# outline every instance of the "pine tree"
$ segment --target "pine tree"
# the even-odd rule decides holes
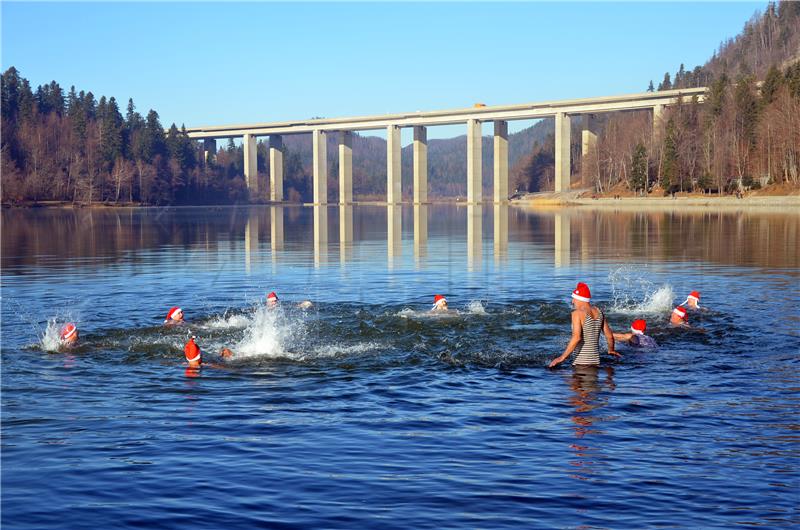
[[[638,142],[635,147],[632,158],[632,162],[630,184],[631,189],[635,191],[646,191],[647,185],[647,173],[648,165],[646,149],[642,142]]]
[[[650,80],[649,85],[647,89],[647,92],[654,92],[654,87],[653,82],[654,81]]]
[[[670,118],[665,129],[665,135],[663,151],[663,165],[660,184],[667,194],[673,185],[677,182],[678,164],[678,160],[676,136],[676,126],[673,118]]]

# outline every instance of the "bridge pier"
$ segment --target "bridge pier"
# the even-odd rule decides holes
[[[555,175],[554,182],[555,192],[568,192],[570,189],[570,140],[571,136],[570,123],[570,116],[563,112],[558,112],[555,116]]]
[[[257,161],[256,138],[253,134],[245,134],[243,138],[244,156],[244,173],[247,186],[251,197],[255,197],[259,190],[257,174]]]
[[[387,127],[387,203],[390,204],[400,203],[402,201],[401,180],[401,143],[400,126],[391,125]]]
[[[493,180],[494,178],[493,193],[494,203],[500,203],[508,200],[508,121],[498,120],[493,123],[494,125]]]
[[[472,204],[481,203],[482,199],[482,143],[481,122],[475,119],[471,119],[467,121],[467,203]]]
[[[203,141],[203,163],[207,164],[210,159],[216,154],[216,139],[212,138],[204,138]]]
[[[590,185],[593,179],[591,177],[595,176],[593,167],[590,167],[592,160],[589,155],[596,152],[597,135],[590,130],[591,120],[591,115],[587,114],[583,116],[583,120],[581,162],[581,182],[584,187]]]
[[[312,133],[313,180],[313,203],[316,205],[327,205],[327,155],[326,132],[316,128]]]
[[[339,204],[344,205],[351,204],[353,200],[352,189],[352,153],[353,133],[350,131],[341,131],[339,141]]]
[[[656,104],[653,108],[653,143],[656,145],[660,144],[662,140],[664,104]]]
[[[428,172],[427,155],[427,128],[423,126],[415,126],[413,130],[413,185],[414,203],[419,204],[427,202],[428,198],[427,187]]]
[[[270,201],[277,202],[283,201],[283,178],[284,168],[282,135],[271,135],[269,139],[270,175]]]

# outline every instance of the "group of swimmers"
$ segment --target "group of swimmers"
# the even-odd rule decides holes
[[[624,342],[633,347],[640,348],[652,348],[657,347],[655,340],[645,334],[647,326],[645,319],[633,320],[628,333],[613,333],[601,309],[591,304],[591,294],[587,284],[579,282],[571,294],[571,298],[574,309],[571,314],[572,335],[563,353],[548,363],[551,369],[567,359],[573,352],[577,352],[572,365],[600,365],[599,342],[601,331],[605,337],[608,347],[608,354],[615,357],[622,357],[615,350],[615,341]],[[670,316],[670,325],[674,327],[688,327],[688,311],[699,310],[700,295],[699,291],[692,291],[684,303],[674,308]],[[192,335],[183,348],[189,368],[196,369],[202,366],[202,352],[196,341],[196,336]],[[60,337],[63,346],[72,346],[76,344],[79,338],[78,329],[74,323],[67,323],[61,328]],[[176,306],[169,309],[163,324],[167,326],[181,325],[184,321],[184,314],[181,308]],[[430,313],[447,313],[449,310],[446,296],[436,293]],[[275,292],[270,292],[266,298],[267,308],[276,308],[280,302]],[[229,348],[222,348],[219,356],[224,360],[232,358],[234,354]],[[297,304],[297,308],[306,309],[313,307],[312,302],[305,300]]]

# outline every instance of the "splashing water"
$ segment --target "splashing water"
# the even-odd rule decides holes
[[[234,314],[228,316],[224,315],[213,318],[207,322],[200,325],[201,327],[214,330],[237,329],[241,329],[245,328],[253,322],[247,315],[241,314]]]
[[[58,352],[61,345],[60,334],[60,330],[63,324],[59,323],[55,318],[49,320],[40,341],[40,346],[44,351],[51,352]]]
[[[271,309],[261,305],[256,310],[245,329],[243,338],[231,348],[234,352],[235,358],[239,359],[265,356],[270,357],[295,357],[295,355],[287,351],[286,346],[300,331],[301,322],[290,322],[286,320],[284,312],[279,309]]]
[[[472,300],[467,306],[467,311],[472,314],[482,315],[486,315],[487,313],[484,306],[481,301],[477,300]]]
[[[621,313],[657,313],[671,309],[674,297],[674,293],[671,286],[667,284],[658,287],[651,281],[645,277],[646,271],[641,267],[626,266],[617,268],[609,273],[609,280],[612,286],[613,298],[612,310]]]

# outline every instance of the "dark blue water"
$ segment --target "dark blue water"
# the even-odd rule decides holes
[[[653,528],[798,527],[800,488],[800,216],[795,212],[732,212],[643,213],[432,206],[421,208],[358,207],[346,210],[301,208],[2,211],[2,526],[9,529],[146,527],[151,528]],[[621,361],[604,357],[600,369],[545,368],[569,339],[569,294],[578,280],[587,282],[614,329],[625,332],[634,318],[644,318],[660,349],[639,352],[620,345]],[[670,309],[696,288],[705,311],[690,314],[694,330],[672,330],[667,324]],[[207,364],[199,373],[185,370],[182,347],[190,333],[196,334]],[[53,340],[60,323],[77,322],[81,345],[65,351]],[[187,325],[166,329],[159,325],[173,304],[185,309]],[[443,317],[427,314],[435,293],[446,294],[454,313]],[[274,289],[282,299],[279,310],[265,310],[263,296]],[[225,345],[235,351],[234,360],[220,361],[215,354]],[[305,298],[315,303],[309,311],[294,305]]]

